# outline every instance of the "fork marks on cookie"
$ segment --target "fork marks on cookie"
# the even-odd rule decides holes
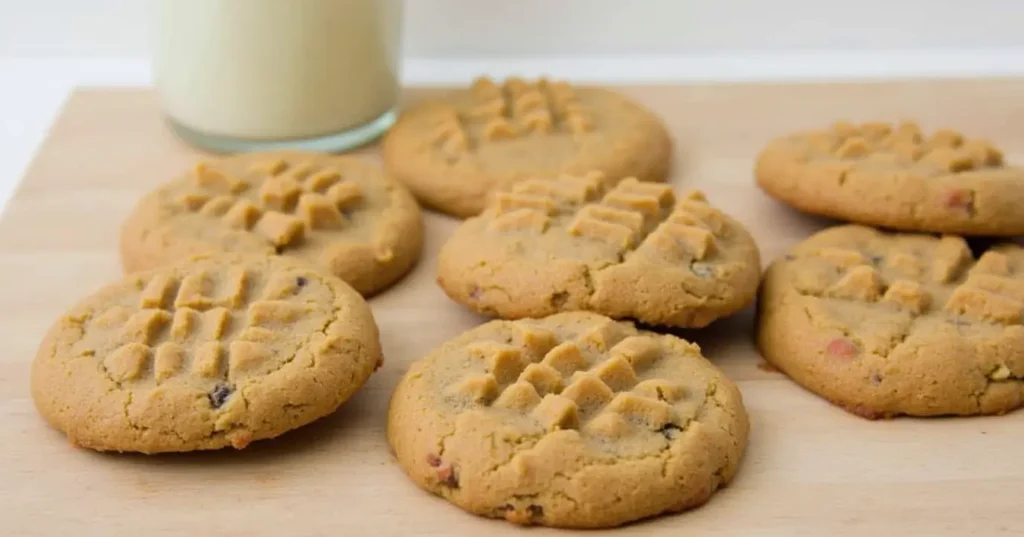
[[[919,125],[913,122],[904,122],[897,125],[875,122],[857,125],[846,122],[837,122],[830,130],[810,136],[807,143],[812,155],[824,153],[831,157],[851,161],[871,160],[878,162],[888,161],[924,165],[948,174],[1003,166],[1003,153],[988,140],[967,140],[960,132],[950,129],[939,129],[929,136],[924,134]]]
[[[311,233],[345,231],[350,225],[348,214],[360,208],[365,194],[358,184],[345,180],[342,171],[328,166],[319,167],[310,162],[291,163],[281,158],[273,158],[265,161],[257,161],[249,166],[250,175],[245,179],[234,177],[206,163],[198,164],[193,173],[193,183],[199,190],[190,190],[178,197],[177,206],[185,211],[217,219],[227,228],[255,233],[279,250],[300,246]]]

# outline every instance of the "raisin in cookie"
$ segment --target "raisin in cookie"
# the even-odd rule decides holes
[[[758,185],[770,195],[802,211],[853,222],[901,230],[974,235],[1024,235],[1024,169],[1005,165],[1001,152],[987,140],[967,140],[960,132],[944,129],[926,135],[915,123],[902,123],[894,127],[884,123],[849,124],[841,122],[826,130],[800,133],[774,140],[761,153],[755,166]]]
[[[424,237],[420,209],[406,189],[381,171],[380,167],[358,158],[309,153],[270,153],[266,154],[242,154],[224,159],[198,163],[192,170],[145,196],[122,226],[121,250],[124,267],[129,272],[157,267],[192,255],[226,252],[269,255],[277,253],[312,263],[346,281],[367,297],[391,285],[411,269],[419,257]]]
[[[228,446],[240,449],[255,440],[274,437],[331,413],[363,384],[381,360],[378,332],[367,304],[357,292],[340,280],[284,257],[247,257],[230,255],[196,258],[190,263],[134,273],[81,301],[54,324],[42,342],[32,369],[31,390],[39,412],[75,444],[92,449],[151,453],[217,449]]]
[[[1024,249],[1010,244],[995,246],[976,259],[961,237],[908,234],[888,234],[868,227],[849,225],[825,229],[793,248],[790,254],[774,263],[765,273],[759,305],[758,341],[763,357],[801,385],[856,414],[869,417],[1000,414],[1024,405],[1024,328],[1021,315],[1024,307]]]
[[[744,453],[749,425],[738,388],[701,355],[699,348],[677,337],[636,330],[632,324],[578,311],[535,320],[493,321],[477,327],[448,342],[413,364],[396,388],[389,408],[388,437],[400,463],[417,485],[473,513],[519,523],[566,527],[608,527],[704,504],[716,490],[730,482]]]
[[[487,78],[480,78],[467,90],[459,90],[419,104],[404,112],[384,139],[383,150],[386,169],[406,184],[424,205],[461,218],[481,213],[490,192],[530,177],[601,170],[610,181],[631,175],[645,181],[665,181],[671,164],[672,140],[662,124],[651,112],[616,92],[598,88],[575,88],[566,83],[512,78],[499,85]]]
[[[740,223],[708,204],[702,193],[693,190],[677,199],[670,186],[627,179],[610,188],[597,171],[585,175],[526,180],[498,193],[484,213],[463,223],[443,247],[438,260],[438,283],[452,299],[479,312],[505,318],[539,317],[563,311],[589,310],[616,318],[633,318],[649,324],[701,328],[716,319],[731,314],[753,302],[760,273],[759,252],[751,236]]]

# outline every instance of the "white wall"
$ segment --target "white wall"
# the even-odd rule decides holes
[[[615,54],[676,55],[785,50],[924,49],[1024,47],[1024,0],[483,0],[407,0],[405,45],[409,58],[529,57]],[[0,57],[74,56],[79,57],[144,57],[148,55],[148,13],[151,0],[0,0]]]

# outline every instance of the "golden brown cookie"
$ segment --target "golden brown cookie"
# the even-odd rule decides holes
[[[127,272],[158,267],[199,253],[210,254],[229,252],[266,255],[279,254],[315,264],[346,281],[366,297],[394,283],[414,267],[422,249],[423,231],[420,209],[404,187],[383,173],[382,168],[359,158],[310,153],[241,154],[221,160],[205,161],[144,197],[123,225],[121,240],[122,261]]]
[[[229,446],[240,449],[256,440],[274,437],[331,413],[363,384],[381,360],[377,329],[365,300],[348,285],[307,265],[282,257],[247,257],[230,255],[195,258],[192,262],[128,275],[123,281],[106,286],[76,305],[53,325],[42,342],[32,369],[31,390],[39,412],[75,444],[92,449],[151,453],[216,449]]]
[[[966,139],[960,132],[945,129],[925,134],[915,123],[905,122],[894,127],[885,123],[867,123],[859,125],[841,122],[826,130],[799,133],[774,140],[761,152],[756,165],[756,181],[766,193],[802,211],[853,222],[901,230],[960,234],[1009,236],[1024,234],[1024,169],[1005,165],[1002,154],[990,141]]]
[[[599,172],[582,175],[526,180],[496,194],[486,212],[463,223],[441,250],[438,263],[438,283],[452,299],[479,312],[503,318],[540,317],[563,311],[589,310],[616,318],[633,318],[649,324],[701,328],[716,319],[731,314],[753,302],[760,274],[759,252],[751,236],[741,224],[710,204],[698,190],[677,197],[669,185],[639,182],[629,177],[610,188]]]
[[[395,390],[389,411],[388,436],[400,464],[418,485],[473,513],[519,523],[564,527],[606,527],[702,505],[719,488],[730,482],[744,453],[749,425],[738,388],[701,355],[699,348],[679,338],[635,329],[633,325],[591,313],[577,312],[530,320],[487,322],[450,341],[412,365]]]
[[[1024,250],[1010,243],[991,248],[976,259],[962,237],[887,233],[861,226],[849,225],[825,229],[793,248],[787,256],[771,265],[765,274],[759,304],[758,342],[765,359],[808,389],[860,416],[870,417],[1000,414],[1024,405],[1024,328],[1021,316],[1024,305]]]
[[[659,120],[649,110],[617,93],[606,89],[574,87],[564,82],[550,82],[544,79],[533,82],[511,77],[500,85],[487,78],[478,78],[469,90],[459,90],[419,104],[404,112],[383,141],[384,164],[389,172],[405,183],[425,206],[459,217],[469,217],[483,211],[489,192],[531,177],[602,170],[609,181],[631,176],[647,181],[664,181],[669,173],[673,141]]]

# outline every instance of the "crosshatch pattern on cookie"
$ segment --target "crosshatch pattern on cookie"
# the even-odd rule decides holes
[[[688,259],[702,261],[713,256],[726,229],[726,219],[718,209],[710,206],[701,191],[690,191],[677,200],[670,185],[640,182],[633,178],[624,179],[609,190],[599,171],[583,175],[565,175],[555,178],[525,180],[495,195],[491,205],[489,231],[500,234],[517,233],[540,235],[555,227],[578,240],[598,241],[612,245],[622,254],[633,254],[673,261]]]
[[[473,360],[478,360],[484,365],[484,373],[474,372],[453,380],[443,391],[451,403],[461,408],[476,407],[528,417],[548,431],[573,429],[588,437],[614,439],[644,430],[663,433],[667,438],[685,427],[707,394],[691,394],[685,385],[658,376],[657,367],[669,351],[656,336],[634,333],[618,322],[606,320],[586,327],[573,337],[563,339],[542,326],[521,322],[515,324],[515,335],[505,341],[480,340],[469,344],[465,350]]]
[[[945,236],[940,239],[928,240],[928,247],[916,250],[885,248],[885,237],[863,248],[825,247],[802,253],[790,260],[795,265],[793,276],[796,290],[804,295],[836,300],[853,301],[885,307],[895,307],[917,316],[931,314],[970,318],[980,321],[1004,325],[1021,325],[1024,308],[1024,275],[1012,262],[1011,253],[1021,251],[1015,246],[1004,246],[986,251],[976,260],[964,239],[954,236]]]
[[[577,92],[568,83],[541,78],[531,82],[514,76],[499,84],[488,77],[476,78],[469,91],[469,104],[461,108],[450,107],[440,112],[437,124],[432,133],[432,143],[446,153],[453,155],[470,152],[481,145],[539,135],[566,134],[575,136],[585,134],[594,130],[594,114],[580,102]]]
[[[158,273],[140,285],[133,305],[120,305],[97,313],[87,329],[110,333],[115,349],[102,359],[102,365],[109,378],[119,384],[159,383],[185,377],[212,380],[227,386],[249,376],[266,374],[281,364],[273,363],[273,345],[288,337],[296,322],[310,315],[309,305],[303,301],[302,292],[308,281],[304,276],[286,272],[267,272],[252,268],[235,267],[224,270],[209,270],[198,268],[180,278]]]
[[[894,163],[927,165],[943,172],[953,173],[1003,166],[1003,153],[988,140],[968,140],[960,132],[944,128],[927,135],[915,122],[904,122],[896,125],[878,122],[865,123],[858,125],[847,122],[838,122],[829,130],[811,135],[806,138],[809,158],[816,159],[849,161],[855,163],[876,166],[881,162],[890,161]]]
[[[305,237],[311,233],[344,232],[349,226],[352,213],[362,208],[364,192],[358,184],[345,180],[343,170],[330,166],[315,165],[311,162],[291,162],[279,158],[253,163],[243,176],[235,176],[206,163],[198,163],[192,172],[190,189],[177,198],[177,205],[181,210],[201,214],[217,220],[224,227],[257,233],[280,251],[301,245]]]

